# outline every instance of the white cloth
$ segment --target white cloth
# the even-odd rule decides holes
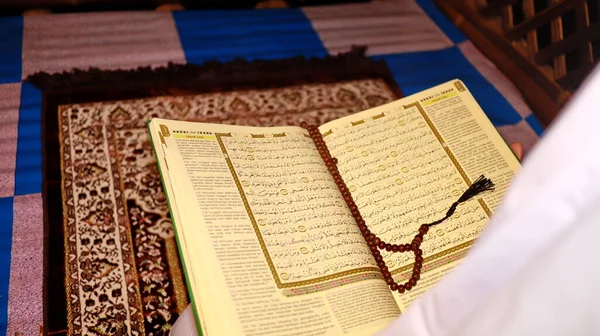
[[[577,335],[600,334],[600,291],[598,287],[600,272],[598,257],[600,253],[600,199],[600,133],[597,128],[600,124],[600,74],[597,68],[527,159],[500,207],[464,261],[429,291],[414,302],[407,312],[379,334],[380,336],[399,335]]]
[[[198,336],[198,333],[195,320],[192,306],[188,305],[181,314],[173,326],[170,333],[171,336]]]

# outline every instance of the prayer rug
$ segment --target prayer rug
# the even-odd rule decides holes
[[[144,68],[131,71],[77,71],[55,75],[37,74],[27,79],[44,91],[43,137],[44,141],[44,200],[46,249],[45,272],[45,331],[50,332],[64,330],[70,335],[168,335],[172,325],[189,302],[165,195],[146,129],[146,121],[153,117],[227,124],[262,126],[298,125],[303,121],[319,124],[398,99],[402,94],[391,77],[384,62],[366,58],[362,49],[355,49],[349,53],[318,59],[295,58],[269,61],[233,61],[229,63],[208,62],[203,65],[172,65],[159,69]]]

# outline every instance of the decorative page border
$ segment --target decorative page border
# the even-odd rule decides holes
[[[289,288],[301,286],[312,285],[323,282],[332,280],[343,277],[361,273],[374,272],[379,272],[378,267],[364,267],[345,271],[325,276],[307,280],[285,283],[282,282],[280,277],[275,268],[259,228],[258,224],[252,211],[236,172],[230,159],[226,148],[222,139],[224,137],[232,137],[232,133],[215,133],[215,135],[226,161],[243,202],[245,208],[252,224],[256,235],[264,255],[278,288]],[[252,134],[252,138],[264,138],[268,136],[279,137],[284,137],[288,134],[283,133],[279,134]]]
[[[429,117],[421,105],[418,101],[407,105],[403,105],[404,109],[416,107],[430,129],[461,176],[467,186],[471,186],[472,182],[468,177],[466,173],[454,155]],[[424,258],[423,267],[424,273],[444,265],[436,261],[452,253],[457,253],[467,249],[474,244],[474,239],[437,253],[431,256]],[[370,121],[380,119],[387,115],[383,112],[382,113],[350,123],[347,127],[352,127],[360,125]],[[477,201],[489,219],[492,213],[489,207],[482,198],[478,198]],[[392,275],[396,275],[413,268],[414,262],[391,271]],[[335,129],[330,129],[322,134],[323,138],[333,133]],[[461,83],[456,84],[458,91],[465,91],[458,86]]]

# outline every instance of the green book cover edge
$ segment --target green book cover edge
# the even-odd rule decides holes
[[[150,128],[150,124],[152,120],[147,120],[147,130],[149,134],[154,154],[161,178],[161,182],[163,186],[163,190],[166,196],[167,200],[168,207],[171,214],[174,214],[173,209],[169,195],[165,187],[165,183],[164,176],[161,166],[159,163],[159,158],[157,154],[155,142],[152,136],[152,132]],[[177,230],[175,225],[172,226],[175,232],[175,236],[177,244],[177,247],[182,265],[185,278],[188,288],[192,288],[190,279],[188,273],[185,258],[180,257],[183,255],[181,248],[180,239],[180,234]],[[199,335],[203,336],[200,320],[198,313],[195,308],[196,306],[196,301],[192,290],[188,290],[191,299],[192,305],[192,309],[194,314],[196,325],[197,330]],[[172,222],[176,222],[172,215],[171,218]]]

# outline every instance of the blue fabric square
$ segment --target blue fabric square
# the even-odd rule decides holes
[[[459,79],[464,82],[488,117],[495,126],[511,125],[520,122],[522,118],[499,92],[474,68],[457,47],[453,47],[444,50],[412,53],[373,56],[377,59],[381,58],[385,59],[396,82],[407,96],[413,94],[454,79]]]
[[[183,11],[173,13],[186,59],[188,63],[202,63],[208,60],[227,61],[238,57],[248,59],[270,59],[294,57],[299,55],[312,56],[326,56],[327,52],[317,34],[314,30],[311,23],[300,9],[269,9],[264,10],[206,11]]]
[[[23,17],[11,17],[1,18],[0,16],[0,84],[19,82],[21,81],[22,61],[23,27]]]
[[[13,211],[14,197],[7,197],[5,198],[0,198],[0,230],[3,234],[0,234],[0,335],[6,335],[8,315],[8,299],[10,274],[11,252],[13,217]]]
[[[544,130],[543,126],[540,123],[536,117],[532,114],[525,118],[526,122],[530,125],[537,135],[540,136],[543,134]]]
[[[15,178],[15,195],[22,195],[36,193],[40,193],[42,189],[42,153],[41,130],[41,119],[42,93],[30,84],[23,82],[21,90],[21,103],[19,111],[18,133]]]

